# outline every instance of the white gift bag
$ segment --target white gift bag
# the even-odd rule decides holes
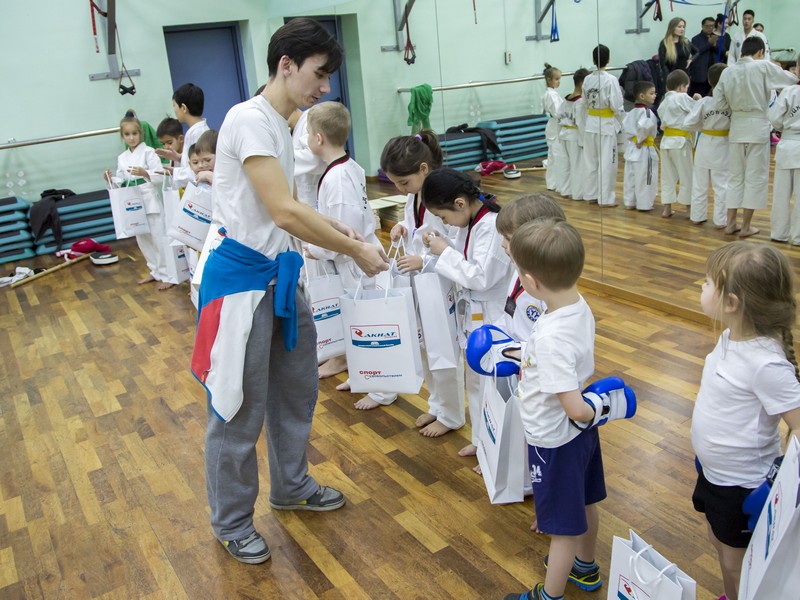
[[[388,393],[419,393],[423,380],[420,347],[412,291],[410,287],[381,290],[362,290],[361,283],[356,290],[346,290],[340,299],[340,305],[351,391],[355,393],[381,392]]]
[[[792,436],[781,466],[773,484],[769,497],[761,513],[745,555],[740,581],[739,596],[740,600],[767,599],[784,599],[800,597],[800,525],[800,443]]]
[[[190,275],[190,271],[185,250],[183,245],[175,246],[167,245],[165,248],[165,264],[168,281],[172,281],[180,283],[189,279]]]
[[[389,261],[389,269],[382,271],[373,278],[375,288],[382,290],[393,288],[405,288],[411,286],[411,277],[400,272],[397,267],[396,259],[401,256],[400,251],[401,247],[405,256],[405,248],[403,240],[401,239],[397,242],[393,242],[387,254]]]
[[[333,263],[326,261],[310,260],[306,259],[306,273],[307,277],[306,288],[310,299],[309,303],[317,333],[317,353],[319,362],[345,354],[345,346],[340,305],[340,298],[344,293],[340,276],[336,273],[329,273],[327,265]],[[317,275],[312,275],[310,271],[322,271]]]
[[[696,600],[696,583],[673,563],[670,562],[630,529],[630,541],[615,536],[613,541],[611,566],[609,575],[607,600]]]
[[[209,231],[212,215],[211,186],[204,183],[197,184],[190,182],[185,189],[177,212],[172,217],[170,226],[167,232],[168,236],[198,251],[202,250]]]
[[[165,223],[165,231],[168,232],[173,225],[174,220],[180,209],[181,198],[178,190],[173,188],[173,180],[171,176],[165,174],[162,184],[162,194],[164,207]],[[170,240],[171,245],[176,246],[184,245],[176,240]]]
[[[143,199],[141,186],[130,186],[128,187],[112,187],[108,189],[116,237],[118,239],[123,239],[150,232]]]
[[[488,379],[484,382],[478,436],[477,456],[491,504],[503,504],[523,501],[526,479],[530,479],[527,457],[527,446],[519,408],[519,397],[515,394],[509,393],[506,400],[497,388],[497,379]]]
[[[413,277],[414,288],[427,355],[429,370],[455,368],[462,359],[458,340],[455,298],[456,292],[454,283],[434,273],[421,273]]]

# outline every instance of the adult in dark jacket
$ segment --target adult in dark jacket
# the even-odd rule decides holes
[[[719,36],[714,33],[716,20],[712,17],[706,17],[701,24],[701,32],[692,38],[691,43],[699,51],[691,63],[689,72],[691,80],[689,91],[690,95],[698,93],[702,96],[707,96],[712,88],[708,83],[708,68],[717,62]]]
[[[660,43],[658,53],[662,76],[662,80],[665,81],[668,74],[675,70],[680,69],[687,72],[695,55],[697,54],[697,50],[685,35],[685,20],[679,17],[670,20],[665,37]]]
[[[725,25],[725,30],[723,34],[723,22],[725,18],[723,14],[718,13],[715,22],[715,26],[714,33],[717,37],[721,37],[723,43],[721,57],[718,62],[721,62],[727,64],[728,60],[728,54],[732,41],[732,39],[727,30],[728,28],[728,24]],[[717,48],[717,54],[719,57],[719,45]]]

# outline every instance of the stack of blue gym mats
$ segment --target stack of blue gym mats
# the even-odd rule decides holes
[[[546,156],[547,148],[544,130],[549,117],[545,114],[540,115],[531,115],[479,122],[475,127],[494,131],[501,152],[500,156],[490,153],[484,158],[480,134],[474,132],[462,133],[446,133],[439,136],[439,142],[444,154],[443,166],[461,170],[471,170],[483,160],[500,160],[510,162]]]
[[[488,129],[494,131],[502,153],[502,160],[508,163],[547,155],[547,145],[545,135],[545,129],[549,116],[544,114],[539,114],[501,119],[494,121],[484,121],[477,123],[476,127]]]
[[[116,239],[109,197],[107,189],[99,191],[77,194],[58,201],[56,205],[60,219],[63,239],[61,249],[68,249],[73,242],[86,238],[91,238],[100,243],[108,242]],[[52,230],[48,230],[35,244],[35,255],[41,255],[57,252],[58,248]]]
[[[0,264],[34,257],[33,245],[33,237],[28,222],[27,215],[30,204],[24,200],[13,196],[0,199]]]

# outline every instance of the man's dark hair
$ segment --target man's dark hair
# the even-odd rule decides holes
[[[716,23],[716,21],[714,17],[707,17],[701,20],[701,27],[707,22],[711,21],[712,22]]]
[[[741,47],[741,56],[753,56],[757,54],[761,51],[765,51],[766,49],[764,42],[759,36],[754,35],[745,39]]]
[[[192,83],[186,83],[178,88],[173,95],[173,101],[179,106],[186,105],[188,111],[192,116],[201,117],[204,109],[204,94],[201,88]]]
[[[270,39],[267,56],[268,73],[270,78],[276,75],[279,62],[282,56],[287,56],[300,68],[307,58],[316,55],[326,55],[326,61],[322,68],[326,73],[334,73],[340,66],[343,59],[343,50],[334,37],[318,22],[309,18],[300,17],[291,20],[276,31]]]
[[[753,17],[754,18],[755,16],[754,11],[750,9],[748,9],[743,12],[743,16],[749,15]]]

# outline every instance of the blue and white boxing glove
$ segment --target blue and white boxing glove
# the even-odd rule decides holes
[[[745,499],[742,507],[743,511],[748,517],[748,531],[754,531],[764,506],[767,502],[771,491],[771,488],[782,464],[783,456],[779,456],[773,462],[765,480],[762,484],[753,490]]]
[[[468,339],[465,354],[468,365],[477,373],[488,376],[506,377],[518,374],[520,369],[520,359],[513,355],[520,351],[520,344],[499,328],[493,325],[483,325],[472,331]],[[495,353],[503,358],[495,362]]]
[[[624,382],[620,377],[612,376],[597,381],[587,386],[582,392],[583,400],[594,409],[595,413],[594,419],[586,422],[573,422],[579,429],[583,430],[602,425],[612,420],[632,418],[635,414],[637,406],[635,393],[630,387],[626,386]]]

